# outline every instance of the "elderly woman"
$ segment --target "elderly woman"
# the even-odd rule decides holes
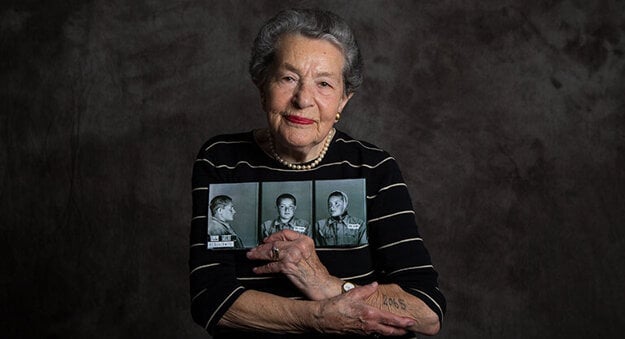
[[[259,89],[263,109],[267,115],[268,127],[240,134],[218,136],[211,139],[200,150],[193,172],[193,211],[190,255],[191,307],[193,319],[216,338],[229,338],[252,333],[261,338],[349,336],[410,336],[414,333],[434,334],[438,332],[445,309],[445,300],[437,287],[437,276],[416,226],[410,197],[395,160],[386,152],[369,143],[356,140],[335,128],[343,110],[362,80],[362,61],[353,33],[342,19],[331,13],[318,10],[288,10],[280,13],[263,26],[254,42],[250,70],[253,81]],[[289,230],[283,230],[263,239],[262,244],[250,250],[207,250],[207,202],[211,184],[227,183],[324,180],[364,178],[366,182],[368,243],[351,247],[317,247],[311,237]]]

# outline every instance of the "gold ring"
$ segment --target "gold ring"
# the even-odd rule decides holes
[[[271,251],[272,253],[272,255],[271,260],[275,261],[279,261],[280,251],[277,247],[273,246]]]

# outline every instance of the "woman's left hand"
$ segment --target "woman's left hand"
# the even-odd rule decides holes
[[[309,236],[290,230],[282,230],[264,239],[264,243],[250,250],[247,254],[247,259],[271,261],[269,263],[254,268],[255,274],[280,273],[285,274],[291,282],[312,300],[320,300],[335,296],[341,293],[340,287],[342,283],[341,279],[331,276],[326,268],[320,261],[315,251],[314,241]]]

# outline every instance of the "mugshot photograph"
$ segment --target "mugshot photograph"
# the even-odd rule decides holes
[[[207,236],[206,249],[242,249],[251,247],[257,245],[258,241],[258,236],[254,226],[257,222],[258,197],[257,199],[258,183],[234,183],[230,184],[211,184],[206,191],[209,195],[209,202],[207,206]],[[204,220],[204,219],[198,216],[198,220]]]
[[[303,181],[291,182],[287,181],[285,182],[266,182],[262,183],[262,197],[261,220],[263,221],[259,226],[259,239],[263,239],[276,232],[286,229],[292,230],[312,237],[312,181]]]
[[[348,209],[349,198],[344,192],[338,191],[334,191],[327,197],[327,202],[328,218],[321,219],[316,222],[314,239],[317,246],[355,246],[368,243],[366,224],[364,220],[353,216],[349,214]]]
[[[314,239],[317,247],[329,247],[336,246],[341,247],[358,246],[368,243],[368,237],[366,207],[366,179],[321,180],[315,181],[315,210]]]
[[[261,224],[261,238],[265,238],[272,234],[282,230],[287,229],[311,236],[312,236],[311,228],[309,222],[303,219],[296,217],[295,214],[297,207],[297,200],[294,195],[287,193],[282,193],[276,199],[276,203],[277,217],[274,219],[267,220]]]
[[[209,245],[211,242],[218,241],[227,244],[225,247],[243,248],[243,243],[234,230],[229,224],[234,221],[234,216],[236,212],[231,198],[223,194],[212,199],[210,205],[211,216],[209,218],[208,225]]]

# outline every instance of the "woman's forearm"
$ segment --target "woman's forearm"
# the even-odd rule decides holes
[[[293,300],[258,291],[248,290],[240,296],[219,321],[219,326],[252,331],[282,333],[295,333],[314,332],[343,334],[350,333],[365,335],[376,333],[393,336],[405,334],[417,324],[412,318],[398,315],[370,305],[364,302],[376,292],[378,284],[368,284],[354,289],[346,294],[338,295],[332,298],[315,301]]]
[[[244,330],[250,330],[279,333],[302,333],[311,331],[312,325],[308,320],[313,318],[313,309],[315,305],[313,301],[294,300],[262,292],[252,290],[248,290],[241,295],[223,316],[219,322],[219,326]]]

